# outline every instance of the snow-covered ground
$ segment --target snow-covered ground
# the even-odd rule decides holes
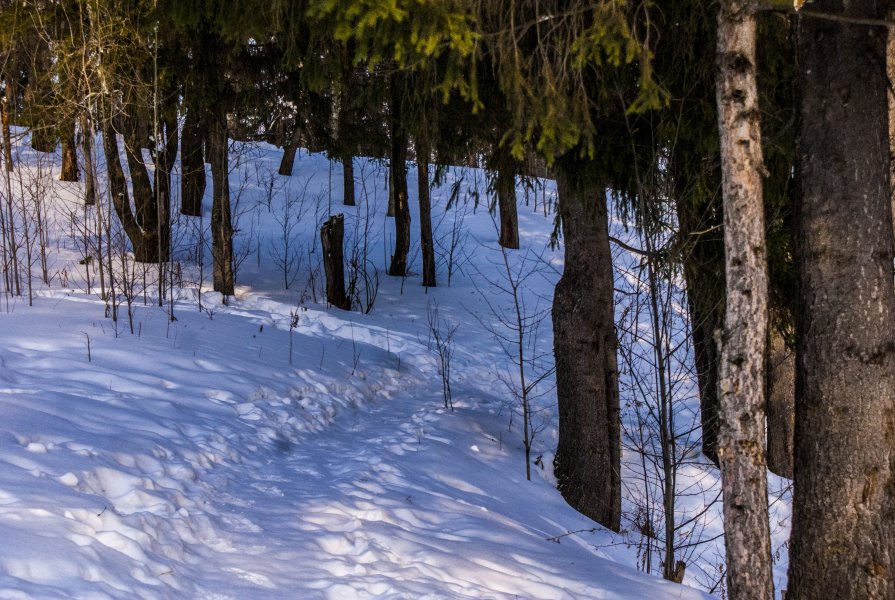
[[[567,506],[555,488],[551,468],[556,436],[555,395],[549,374],[537,390],[532,480],[526,482],[519,406],[512,392],[514,366],[494,335],[508,332],[499,314],[511,305],[505,278],[522,274],[528,315],[548,310],[563,253],[548,246],[555,216],[543,206],[554,195],[550,185],[519,195],[523,249],[509,253],[506,267],[488,211],[483,173],[472,169],[448,171],[433,195],[440,287],[426,290],[415,273],[403,279],[384,276],[393,226],[384,218],[386,166],[370,160],[356,161],[359,207],[341,207],[341,168],[318,155],[301,154],[291,179],[275,175],[279,153],[268,146],[236,147],[231,181],[237,218],[238,291],[226,307],[210,289],[207,263],[200,274],[191,245],[201,235],[195,219],[179,217],[175,238],[182,269],[177,272],[173,322],[153,298],[153,272],[144,298],[139,267],[131,333],[125,304],[116,323],[107,317],[93,272],[88,294],[82,242],[71,222],[86,218],[78,202],[79,184],[48,183],[50,285],[39,283],[39,259],[35,258],[35,299],[0,296],[0,598],[333,598],[522,598],[691,599],[707,597],[703,592],[642,574],[643,535],[631,529],[629,513],[623,534],[609,533]],[[370,313],[340,311],[322,305],[317,229],[328,213],[346,212],[346,246],[366,251],[369,280],[381,279]],[[451,376],[453,412],[445,407],[429,315],[437,305],[443,333],[456,326]],[[534,373],[548,370],[552,336],[548,313],[528,345]],[[22,167],[13,177],[35,178],[50,172],[45,160],[20,148]],[[700,518],[700,537],[721,530],[715,507]],[[687,574],[694,586],[712,565],[705,560]],[[283,239],[289,239],[294,261],[284,274]],[[626,484],[626,512],[638,494],[636,481]],[[714,500],[711,483],[689,506]],[[411,270],[419,273],[419,249],[415,241]]]

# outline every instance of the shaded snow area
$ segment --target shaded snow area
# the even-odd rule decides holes
[[[548,366],[552,341],[549,313],[525,345],[546,378],[536,387],[532,480],[526,482],[520,408],[512,392],[516,368],[495,337],[506,329],[499,315],[511,306],[505,284],[506,270],[487,208],[484,175],[478,170],[449,170],[433,194],[440,287],[426,291],[415,273],[402,280],[382,274],[371,312],[329,309],[322,302],[318,227],[329,212],[346,212],[346,247],[367,248],[370,282],[391,252],[393,225],[384,218],[386,167],[374,161],[357,161],[359,207],[341,207],[340,168],[318,155],[301,155],[292,178],[275,176],[279,153],[271,147],[235,147],[231,179],[237,223],[238,290],[227,306],[208,288],[209,266],[199,269],[193,243],[206,237],[198,220],[177,217],[174,322],[157,302],[154,270],[137,265],[131,333],[125,302],[115,323],[109,318],[76,228],[93,217],[78,204],[79,185],[55,183],[48,160],[20,149],[23,166],[13,177],[45,178],[49,229],[49,285],[39,282],[39,260],[35,258],[34,301],[3,295],[0,327],[0,598],[299,599],[403,598],[696,599],[708,594],[642,573],[644,538],[633,526],[634,500],[644,494],[636,479],[626,483],[625,532],[609,533],[567,506],[556,489],[550,466],[556,441],[556,398]],[[509,272],[528,274],[523,287],[530,315],[547,310],[562,266],[561,249],[550,250],[552,188],[548,185],[519,195],[523,248],[508,255]],[[454,411],[446,408],[429,313],[437,305],[443,333],[456,326],[451,378]],[[716,505],[697,518],[703,532],[721,531]],[[717,488],[706,482],[702,496],[689,498],[688,510],[713,500]],[[278,263],[285,244],[296,254],[290,271]],[[711,561],[688,572],[687,584],[701,585],[692,575],[711,571]],[[411,255],[414,273],[420,272],[417,241]]]

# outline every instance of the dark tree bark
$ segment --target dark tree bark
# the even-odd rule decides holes
[[[13,85],[7,77],[6,82],[6,90],[0,110],[2,110],[2,127],[4,160],[6,171],[12,171],[14,166],[12,157],[12,153],[10,121],[10,112],[14,103],[15,95],[14,97]]]
[[[96,204],[97,199],[96,172],[94,148],[95,139],[93,126],[86,111],[80,118],[80,125],[82,141],[82,150],[84,169],[84,180],[85,186],[84,199],[85,205],[92,206]]]
[[[765,238],[762,174],[765,170],[762,155],[756,72],[756,27],[754,7],[749,0],[722,0],[718,16],[717,61],[716,80],[721,159],[724,219],[726,301],[724,328],[720,335],[721,355],[719,378],[720,407],[718,437],[718,454],[721,472],[728,589],[731,600],[772,600],[774,596],[768,511],[765,451],[765,358],[768,311],[767,254]]]
[[[138,222],[131,207],[127,183],[121,163],[116,133],[110,123],[104,123],[103,128],[103,143],[109,181],[109,190],[116,214],[125,232],[133,247],[135,260],[139,262],[158,262],[158,249],[157,238],[148,236]]]
[[[552,312],[559,420],[559,439],[554,464],[559,489],[568,503],[578,511],[614,531],[619,531],[621,508],[619,392],[614,315],[613,270],[608,235],[608,219],[604,184],[587,176],[587,164],[565,159],[556,168],[560,212],[565,252],[565,270],[556,287]]]
[[[233,238],[234,232],[232,226],[228,174],[228,145],[226,115],[216,115],[209,127],[209,155],[212,175],[213,199],[211,220],[213,275],[213,289],[222,294],[226,304],[228,296],[234,295],[235,283],[235,272],[233,252]]]
[[[140,142],[139,127],[137,118],[132,117],[123,119],[125,151],[133,194],[137,223],[146,231],[158,231],[158,222],[157,205],[150,178],[142,153],[142,146]]]
[[[407,142],[407,133],[402,123],[401,98],[401,92],[398,86],[393,82],[391,108],[391,155],[390,168],[392,187],[392,199],[394,206],[395,229],[396,231],[394,253],[387,273],[392,276],[405,276],[407,271],[407,262],[410,245],[410,233],[411,221],[408,198],[408,190],[406,172]]]
[[[61,137],[62,145],[62,161],[60,175],[60,181],[75,182],[79,181],[79,175],[75,137],[75,129],[73,121],[72,123],[66,123]]]
[[[291,176],[294,169],[294,164],[297,152],[300,145],[301,131],[297,123],[290,137],[284,146],[284,152],[278,170],[279,175],[284,176]]]
[[[436,275],[433,230],[431,220],[431,199],[429,187],[429,147],[425,141],[417,140],[418,190],[418,195],[420,214],[420,239],[422,255],[423,278],[422,285],[428,287],[436,287]]]
[[[515,183],[517,165],[508,148],[501,147],[496,150],[492,166],[494,173],[494,190],[497,197],[500,221],[499,244],[505,248],[514,249],[519,249],[519,241],[516,188]]]
[[[795,255],[799,290],[796,324],[796,394],[794,512],[787,600],[834,598],[838,600],[889,599],[895,595],[895,530],[893,464],[895,457],[895,292],[893,282],[893,234],[888,157],[885,56],[886,28],[802,16],[796,20],[798,124],[796,150]],[[887,5],[875,0],[834,1],[817,0],[810,10],[837,16],[884,19]]]
[[[770,326],[768,334],[766,399],[767,407],[767,460],[769,471],[792,480],[793,474],[795,393],[795,354],[787,345],[782,333]]]
[[[330,217],[322,226],[320,232],[323,255],[323,261],[326,280],[326,292],[327,302],[333,306],[345,310],[350,310],[352,304],[346,294],[344,276],[343,242],[344,238],[344,217],[341,213]]]
[[[343,173],[343,187],[344,191],[343,200],[344,205],[349,206],[355,206],[356,204],[355,186],[353,162],[353,157],[346,157],[342,159]]]
[[[677,212],[681,239],[686,243],[683,262],[694,352],[694,361],[700,398],[700,411],[702,435],[702,452],[718,466],[717,444],[719,407],[718,390],[719,349],[714,339],[714,332],[722,328],[725,306],[725,288],[721,218],[707,205],[696,206],[686,194],[679,190],[677,202]],[[682,186],[686,183],[686,174],[677,174],[674,180]]]
[[[197,115],[197,110],[193,108],[188,108],[184,122],[181,143],[181,213],[188,216],[202,216],[202,202],[206,188],[206,182],[205,159],[203,149],[203,141],[205,137],[200,119]]]

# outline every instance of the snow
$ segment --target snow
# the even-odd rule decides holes
[[[0,555],[0,598],[191,598],[215,600],[255,598],[508,598],[697,599],[708,595],[637,571],[637,535],[609,533],[567,506],[555,488],[550,465],[556,436],[555,394],[548,377],[537,401],[545,425],[533,442],[533,481],[526,481],[518,407],[507,386],[513,366],[489,330],[501,327],[484,300],[505,308],[508,298],[499,290],[501,257],[488,211],[462,203],[470,188],[484,189],[484,176],[477,170],[451,170],[434,193],[440,288],[424,290],[415,274],[403,279],[384,276],[370,314],[330,309],[316,300],[307,283],[316,266],[317,227],[330,211],[346,211],[348,245],[366,229],[370,264],[383,270],[393,234],[384,216],[386,169],[375,160],[357,161],[359,207],[351,212],[328,182],[341,182],[341,171],[322,156],[301,154],[293,178],[275,176],[279,153],[269,146],[236,146],[231,186],[239,200],[237,254],[243,256],[236,297],[224,306],[187,257],[196,221],[181,217],[176,230],[184,283],[176,292],[173,323],[153,299],[153,290],[136,294],[131,335],[124,305],[117,324],[107,317],[94,280],[89,294],[77,240],[70,237],[70,214],[78,212],[77,185],[55,183],[49,197],[51,283],[37,285],[33,307],[22,297],[3,296],[0,317]],[[533,271],[526,283],[530,307],[548,308],[563,256],[548,246],[554,215],[519,204],[524,249],[510,255],[511,268]],[[453,411],[444,408],[437,358],[431,347],[426,307],[436,305],[446,322],[458,325],[452,369]],[[305,199],[292,238],[301,261],[288,291],[271,253],[283,236],[277,217],[289,196]],[[465,227],[451,286],[447,288],[447,252],[456,214]],[[46,175],[48,164],[23,146],[19,148],[22,178]],[[548,317],[531,343],[533,350],[548,354],[552,343]],[[461,186],[461,204],[444,209],[454,182]],[[275,182],[270,209],[263,189]],[[411,263],[420,271],[417,241]],[[535,193],[550,199],[550,186]]]

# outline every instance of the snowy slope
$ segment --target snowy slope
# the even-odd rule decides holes
[[[463,177],[460,199],[485,186],[480,172],[452,172],[436,193],[435,217],[440,245],[439,282],[447,280],[446,250],[455,213],[467,223],[451,287],[423,290],[417,277],[383,278],[371,313],[339,311],[314,302],[307,280],[314,271],[316,229],[331,207],[340,211],[339,194],[328,183],[342,180],[322,156],[302,156],[292,179],[273,179],[278,153],[267,147],[244,149],[230,181],[239,195],[242,262],[237,296],[227,307],[204,285],[186,255],[191,222],[178,223],[185,274],[170,323],[166,311],[138,294],[132,335],[125,316],[112,323],[95,291],[87,294],[77,245],[66,233],[68,216],[77,205],[77,186],[54,185],[51,284],[41,285],[33,306],[21,298],[3,297],[0,318],[0,554],[0,598],[519,598],[696,599],[703,593],[638,573],[630,535],[611,535],[568,507],[554,488],[549,464],[555,440],[555,399],[547,379],[540,403],[544,422],[532,454],[541,457],[529,483],[525,478],[518,408],[504,382],[513,367],[490,330],[501,330],[495,313],[509,301],[501,290],[502,260],[488,213],[468,206],[445,213],[452,183]],[[562,254],[547,248],[553,217],[520,205],[524,249],[510,257],[510,268],[532,273],[525,287],[531,312],[548,309]],[[347,215],[350,237],[367,227],[370,260],[383,267],[391,233],[383,214],[385,170],[373,161],[360,161],[359,208]],[[301,221],[291,236],[304,258],[288,291],[271,257],[279,237],[278,210],[288,197],[305,197]],[[444,408],[437,359],[431,348],[427,307],[437,304],[444,320],[458,325],[453,363],[453,412]],[[548,317],[531,347],[547,352],[552,342]],[[21,157],[35,176],[37,157],[22,150]]]

